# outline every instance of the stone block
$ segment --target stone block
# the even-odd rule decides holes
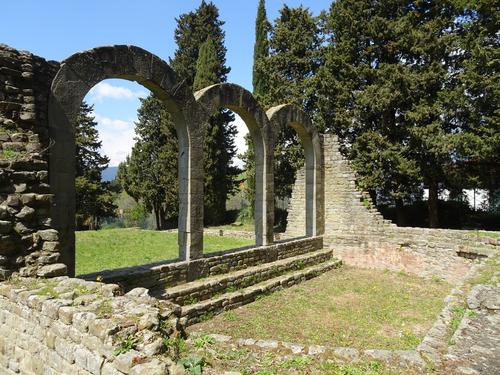
[[[67,266],[61,263],[55,263],[57,264],[46,265],[39,268],[37,272],[37,276],[40,277],[47,278],[51,277],[62,276],[67,274]]]

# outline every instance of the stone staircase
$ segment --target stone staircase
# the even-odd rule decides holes
[[[254,301],[260,296],[268,294],[282,288],[289,287],[341,266],[341,261],[333,258],[331,249],[323,249],[250,267],[240,270],[205,278],[168,288],[156,297],[168,300],[181,306],[182,310],[181,315],[185,320],[186,325],[190,325],[222,312],[233,309]]]

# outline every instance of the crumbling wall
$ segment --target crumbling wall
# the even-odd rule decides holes
[[[48,182],[48,152],[50,145],[47,114],[48,100],[52,79],[60,65],[56,62],[49,62],[30,53],[16,50],[0,43],[0,280],[8,278],[13,272],[18,271],[25,276],[35,276],[46,277],[64,275],[67,267],[60,263],[58,233],[51,228],[51,206],[53,197]]]
[[[334,255],[342,259],[346,264],[359,267],[403,271],[426,277],[436,276],[453,282],[462,277],[470,267],[471,259],[489,256],[497,251],[500,241],[490,238],[484,238],[466,231],[438,229],[399,227],[382,217],[373,204],[369,195],[356,188],[356,176],[348,161],[341,155],[337,138],[333,135],[323,135],[324,157],[325,225],[324,246],[334,250]],[[286,236],[297,234],[304,226],[304,217],[296,207],[304,207],[304,202],[292,201]],[[302,174],[298,173],[297,182],[293,189],[293,197],[297,200],[304,199]]]

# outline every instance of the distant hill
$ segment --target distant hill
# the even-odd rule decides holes
[[[114,180],[117,174],[118,168],[119,167],[115,166],[113,167],[109,167],[102,171],[102,181],[110,181]]]

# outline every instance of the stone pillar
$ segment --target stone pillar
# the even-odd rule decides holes
[[[50,83],[58,68],[58,63],[46,61],[27,52],[21,52],[4,45],[0,45],[0,271],[0,279],[5,279],[16,271],[25,276],[34,276],[45,277],[66,275],[66,266],[60,263],[59,234],[52,228],[51,215],[52,199],[48,178],[48,161],[47,152],[51,145],[48,134],[47,111]]]

